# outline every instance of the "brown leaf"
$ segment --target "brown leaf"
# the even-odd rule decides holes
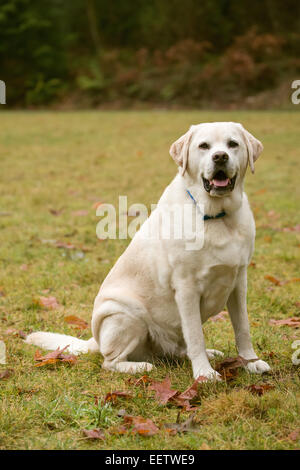
[[[67,316],[63,319],[69,324],[74,325],[74,327],[82,330],[87,328],[88,327],[88,323],[82,319],[79,318],[79,317],[72,315],[68,315],[70,316]]]
[[[286,284],[296,282],[300,282],[300,278],[293,278],[288,280],[282,281],[273,276],[267,275],[266,274],[265,279],[267,279],[273,283],[278,286],[282,286]]]
[[[50,358],[45,360],[44,360],[36,364],[35,363],[35,367],[42,367],[46,365],[58,363],[59,361],[59,359],[54,358]]]
[[[14,370],[12,369],[7,369],[1,372],[0,373],[0,380],[9,378],[14,372]]]
[[[300,317],[290,317],[290,318],[279,320],[277,320],[271,319],[269,322],[270,325],[283,326],[290,326],[296,328],[300,327]]]
[[[34,303],[39,306],[44,307],[50,310],[52,310],[56,309],[60,307],[60,305],[55,297],[52,296],[48,297],[41,296],[37,299],[34,299]]]
[[[224,317],[228,316],[228,312],[226,311],[221,311],[221,312],[216,315],[215,315],[211,317],[210,318],[211,321],[215,322],[216,321],[223,320],[227,319]]]
[[[270,275],[265,275],[265,279],[269,280],[269,281],[278,286],[279,286],[283,285],[281,281],[275,277]]]
[[[299,428],[295,430],[290,433],[287,437],[289,439],[293,441],[297,441],[300,436],[300,428]]]
[[[57,216],[59,216],[61,213],[62,215],[62,213],[64,209],[54,209],[50,208],[49,211],[52,215]]]
[[[0,286],[0,297],[5,297],[6,295],[6,294],[2,286]]]
[[[216,364],[215,368],[222,376],[226,381],[231,380],[235,378],[238,374],[238,369],[241,368],[245,368],[245,367],[249,362],[253,362],[257,360],[257,359],[246,360],[240,356],[236,356],[238,357],[232,357],[226,358],[221,362],[217,364]]]
[[[121,391],[108,392],[104,399],[104,403],[110,402],[114,404],[118,401],[117,400],[119,397],[124,398],[132,398],[132,396],[129,392]]]
[[[134,426],[130,429],[132,433],[138,433],[139,435],[146,436],[152,436],[158,433],[159,429],[154,423],[151,419],[138,416],[125,415],[123,418],[124,422],[127,427]]]
[[[254,394],[261,396],[267,391],[273,389],[274,389],[274,385],[266,383],[262,383],[264,384],[256,385],[250,385],[245,388],[250,391],[253,395]]]
[[[171,387],[171,382],[169,377],[168,376],[162,381],[163,382],[153,381],[149,387],[150,390],[154,390],[156,394],[155,397],[161,404],[165,404],[174,396],[179,392],[176,390],[172,390]]]
[[[131,377],[127,380],[127,383],[134,386],[144,386],[153,382],[153,378],[152,380],[149,376],[146,375],[144,375],[137,379],[136,380]]]
[[[41,367],[46,365],[53,364],[60,362],[66,362],[70,364],[74,364],[78,361],[77,360],[76,356],[71,354],[70,355],[62,354],[64,350],[68,349],[69,344],[62,349],[58,348],[56,348],[58,349],[49,353],[44,356],[42,356],[39,350],[36,350],[34,357],[34,360],[38,362],[38,364],[35,364],[35,367]]]
[[[91,430],[83,429],[83,434],[89,439],[99,439],[103,440],[105,439],[105,435],[103,431],[99,428],[98,428]]]

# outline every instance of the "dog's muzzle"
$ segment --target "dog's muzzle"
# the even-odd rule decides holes
[[[234,188],[237,175],[231,178],[229,178],[225,169],[216,168],[214,175],[211,179],[207,179],[202,176],[203,184],[205,189],[209,194],[212,190],[215,194],[222,195],[233,190]]]

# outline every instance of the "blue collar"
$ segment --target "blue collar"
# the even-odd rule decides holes
[[[224,217],[226,214],[226,212],[225,211],[221,211],[221,212],[217,214],[214,216],[210,216],[206,214],[203,215],[203,220],[217,219],[220,218]],[[198,209],[199,211],[199,207],[196,201],[193,196],[189,190],[186,190],[187,193],[190,197],[195,205]]]

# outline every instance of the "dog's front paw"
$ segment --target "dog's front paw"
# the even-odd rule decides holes
[[[221,375],[216,371],[212,368],[197,368],[199,369],[195,370],[193,374],[195,379],[198,379],[199,377],[203,378],[205,377],[206,381],[221,381],[222,379]],[[204,379],[203,380],[200,381],[204,381]]]
[[[261,374],[267,372],[271,370],[271,369],[267,362],[257,359],[259,360],[253,361],[255,362],[250,362],[246,365],[246,369],[251,373]]]

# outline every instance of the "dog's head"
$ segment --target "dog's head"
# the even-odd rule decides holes
[[[248,132],[244,128],[241,124],[232,122],[217,122],[193,125],[186,133],[173,143],[170,149],[170,154],[175,161],[181,168],[181,174],[183,175],[187,172],[192,179],[202,185],[206,192],[211,196],[225,196],[230,194],[238,183],[242,182],[245,174],[248,162],[252,172],[254,172],[254,163],[263,149],[261,142]]]

